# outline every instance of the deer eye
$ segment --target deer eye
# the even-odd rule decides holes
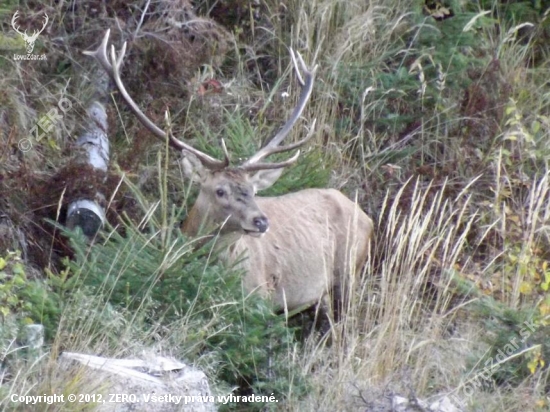
[[[222,189],[217,189],[216,191],[216,195],[219,197],[223,197],[225,195],[225,191]]]

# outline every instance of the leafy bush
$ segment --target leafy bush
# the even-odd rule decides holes
[[[366,62],[363,58],[353,63],[339,66],[335,78],[341,91],[340,102],[350,109],[350,113],[358,115],[361,105],[369,102],[369,114],[362,119],[377,131],[398,134],[414,124],[422,117],[428,122],[442,119],[430,116],[434,111],[451,118],[455,113],[447,111],[445,102],[450,96],[459,97],[472,81],[468,71],[484,68],[491,59],[482,49],[483,45],[477,33],[479,28],[488,26],[493,23],[492,19],[469,12],[456,9],[454,17],[439,22],[417,9],[407,17],[409,29],[403,34],[393,39],[393,44],[374,60]]]
[[[29,279],[19,251],[13,252],[8,251],[4,256],[0,256],[0,317],[2,325],[2,338],[7,338],[6,334],[14,334],[23,325],[38,323],[44,324],[48,337],[54,336],[61,311],[59,296],[53,292],[47,283],[41,280]]]

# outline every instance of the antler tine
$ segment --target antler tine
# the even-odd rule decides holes
[[[257,162],[241,166],[240,168],[246,171],[251,172],[261,170],[283,168],[288,166],[296,162],[300,154],[300,150],[298,150],[295,155],[285,161],[273,163],[269,163]],[[285,146],[277,147],[272,150],[270,154],[274,154],[280,152],[293,150],[301,146],[309,140],[313,136],[315,128],[316,119],[314,119],[311,126],[309,131],[305,138],[295,143]]]
[[[225,167],[230,163],[227,155],[225,161],[221,161],[210,156],[196,149],[184,142],[176,138],[170,133],[166,133],[151,121],[141,110],[131,97],[125,88],[120,76],[120,69],[122,65],[126,50],[127,43],[125,41],[122,47],[117,58],[114,45],[111,45],[110,61],[107,52],[107,47],[109,42],[110,28],[106,32],[100,45],[95,51],[84,51],[83,53],[95,58],[114,81],[119,91],[133,113],[144,126],[156,136],[163,140],[169,139],[170,145],[179,150],[183,150],[191,153],[197,157],[205,167],[215,170],[221,169]]]
[[[262,170],[273,169],[277,169],[286,167],[294,163],[298,160],[300,153],[298,149],[294,156],[284,161],[271,163],[256,162],[256,163],[240,168],[248,172],[252,172]]]
[[[290,54],[298,80],[302,89],[299,100],[293,111],[291,116],[277,134],[264,147],[242,164],[241,168],[247,170],[256,170],[274,168],[278,168],[276,166],[272,167],[266,167],[270,164],[264,163],[258,163],[261,159],[273,154],[292,150],[304,144],[311,137],[312,133],[309,133],[307,137],[296,143],[285,146],[278,146],[283,141],[300,117],[310,97],[313,88],[315,73],[318,67],[316,64],[310,71],[306,65],[300,53],[295,52],[290,48]],[[293,162],[282,162],[271,164],[279,167],[284,167]],[[295,161],[297,158],[295,154],[290,160]],[[301,76],[303,71],[304,78]]]
[[[293,64],[296,74],[296,75],[301,86],[304,87],[305,85],[296,61],[296,56],[294,51],[291,47],[290,49],[290,53]],[[300,53],[298,53],[299,58],[302,70],[306,71],[307,73],[307,66],[306,66]]]
[[[230,158],[229,153],[226,146],[225,141],[222,137],[221,142],[222,149],[224,153],[224,155],[225,165],[229,165],[230,162]]]

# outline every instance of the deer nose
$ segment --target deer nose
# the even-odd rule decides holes
[[[253,223],[255,227],[260,231],[258,232],[264,233],[267,231],[269,224],[268,219],[264,216],[260,216],[262,217],[256,217],[253,219]]]

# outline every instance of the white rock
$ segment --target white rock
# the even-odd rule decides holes
[[[91,381],[101,383],[104,404],[100,404],[97,410],[103,412],[152,411],[150,412],[171,411],[208,412],[217,410],[206,375],[198,370],[174,359],[154,355],[131,359],[116,359],[76,353],[64,352],[60,358],[60,362],[69,365],[71,361],[75,361],[91,369],[86,374],[86,378]],[[108,394],[119,394],[117,398]]]

